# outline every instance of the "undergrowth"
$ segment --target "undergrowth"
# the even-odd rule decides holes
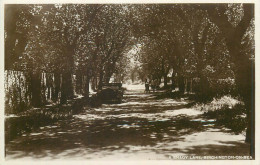
[[[198,104],[195,105],[194,108],[200,110],[204,112],[204,117],[212,119],[212,118],[216,119],[216,124],[222,126],[224,126],[228,128],[232,131],[237,134],[240,133],[245,130],[247,124],[246,121],[246,111],[245,107],[243,103],[237,99],[230,96],[224,96],[220,98],[214,98],[211,102],[203,104],[202,103]]]

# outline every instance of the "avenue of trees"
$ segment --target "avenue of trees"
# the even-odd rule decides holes
[[[73,86],[74,74],[76,78],[76,92],[89,97],[89,81],[96,88],[100,87],[103,82],[108,82],[114,74],[121,81],[125,79],[129,61],[127,53],[138,45],[140,49],[135,57],[140,63],[138,70],[141,78],[164,80],[164,85],[167,86],[167,76],[172,70],[172,88],[179,87],[179,91],[183,93],[185,84],[192,90],[192,84],[198,83],[195,93],[200,99],[204,100],[219,94],[237,94],[244,103],[247,110],[247,119],[248,123],[246,141],[254,145],[254,89],[255,83],[254,72],[255,68],[254,39],[254,4],[145,4],[139,5],[131,4],[127,5],[89,4],[50,4],[46,5],[5,5],[5,71],[21,71],[25,75],[28,86],[27,91],[32,106],[38,107],[43,105],[41,86],[43,77],[42,73],[50,73],[49,79],[53,81],[53,90],[49,94],[54,102],[60,99],[60,104],[64,104],[70,99],[74,97]]]
[[[53,100],[57,100],[60,91],[60,103],[63,104],[69,99],[73,98],[73,88],[72,75],[76,75],[78,89],[85,95],[88,96],[89,90],[89,81],[93,78],[99,78],[99,87],[103,81],[108,82],[113,73],[119,72],[117,64],[122,65],[120,61],[126,59],[122,56],[131,46],[131,35],[129,11],[126,7],[119,5],[25,5],[7,5],[5,9],[5,58],[5,70],[13,70],[24,71],[30,80],[29,85],[32,100],[32,105],[37,107],[42,105],[41,94],[41,72],[54,73],[54,78],[55,88],[53,92]]]
[[[151,79],[163,78],[165,87],[167,84],[167,75],[170,69],[173,69],[172,78],[173,88],[177,83],[180,92],[184,93],[185,79],[187,85],[187,77],[190,81],[197,77],[199,81],[196,92],[197,97],[201,100],[207,100],[220,94],[232,94],[240,96],[244,103],[247,110],[247,120],[248,124],[247,128],[246,141],[254,143],[254,113],[254,89],[255,85],[254,40],[254,6],[251,4],[221,4],[209,5],[205,4],[195,5],[184,5],[147,5],[139,10],[141,16],[139,28],[135,28],[137,36],[142,36],[140,38],[142,46],[139,57],[143,63],[142,70]],[[188,82],[190,89],[193,82]]]

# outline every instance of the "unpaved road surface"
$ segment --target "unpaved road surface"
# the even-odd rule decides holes
[[[248,155],[249,147],[244,141],[244,136],[234,134],[224,127],[215,126],[214,120],[207,120],[203,118],[202,112],[193,109],[188,106],[188,101],[184,99],[177,100],[171,99],[157,99],[154,93],[144,94],[143,89],[136,89],[126,91],[123,104],[105,104],[98,108],[86,109],[78,115],[74,115],[72,119],[60,121],[48,126],[42,127],[37,131],[25,134],[6,144],[6,160],[16,159],[31,160],[52,160],[63,159],[80,160],[84,159],[107,160],[160,160],[175,159],[179,156],[202,156],[219,155],[228,156],[237,155],[241,156]]]

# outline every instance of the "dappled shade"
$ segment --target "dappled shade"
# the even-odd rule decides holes
[[[215,120],[212,120],[204,118],[202,112],[192,109],[187,101],[178,101],[170,99],[157,100],[155,95],[151,94],[144,94],[140,91],[129,91],[125,95],[123,104],[105,104],[99,108],[87,109],[81,113],[73,116],[73,118],[68,120],[61,120],[49,126],[41,127],[36,131],[24,134],[20,137],[7,144],[6,149],[7,159],[20,158],[26,158],[30,157],[34,159],[61,159],[65,158],[70,159],[117,159],[119,155],[121,159],[127,159],[131,158],[144,159],[171,159],[171,156],[182,155],[198,155],[202,156],[207,155],[248,155],[248,145],[243,143],[243,136],[239,135],[232,135],[229,129],[215,125]],[[147,157],[140,157],[143,153]]]

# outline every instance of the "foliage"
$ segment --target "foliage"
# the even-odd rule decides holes
[[[214,99],[210,102],[205,104],[197,104],[193,107],[196,109],[203,111],[203,112],[216,111],[223,109],[224,107],[228,107],[230,109],[235,108],[233,107],[237,105],[238,104],[242,104],[241,101],[238,100],[234,98],[229,95],[225,95],[227,96],[223,96],[219,98],[212,98]]]
[[[8,61],[8,65],[9,69],[13,69],[20,70],[31,73],[36,77],[30,81],[31,86],[38,86],[37,89],[39,89],[41,79],[39,75],[43,72],[55,73],[55,89],[57,92],[61,91],[62,104],[67,102],[65,101],[73,96],[72,77],[71,75],[77,72],[79,77],[87,76],[89,81],[90,78],[100,76],[100,83],[104,77],[110,78],[114,73],[118,73],[120,68],[125,64],[121,64],[127,61],[125,57],[127,53],[133,44],[131,35],[130,22],[131,17],[127,5],[110,5],[52,4],[37,4],[33,5],[8,5],[8,11],[13,17],[5,19],[9,22],[5,25],[6,50],[14,50],[5,54],[7,60],[9,56],[16,59]],[[34,99],[37,95],[38,101],[37,105],[41,104],[41,98],[38,97],[40,90],[32,90]],[[23,37],[15,40],[13,33],[19,33]],[[59,83],[60,73],[63,79],[62,84]],[[22,47],[17,48],[17,44],[23,43]],[[15,16],[18,16],[17,19],[9,20]],[[11,24],[17,25],[13,30]],[[14,54],[15,50],[20,51]],[[10,43],[14,40],[16,42]]]
[[[217,125],[223,126],[223,125],[229,129],[231,129],[231,131],[237,134],[238,134],[244,131],[247,125],[246,114],[245,106],[240,104],[237,104],[231,108],[226,105],[224,106],[220,109],[216,111],[209,111],[204,114],[206,117],[211,118],[215,118],[216,120]]]
[[[205,116],[210,119],[216,119],[216,124],[222,126],[224,126],[223,125],[237,134],[240,133],[245,130],[247,122],[246,119],[246,112],[245,105],[239,100],[229,95],[225,95],[227,96],[223,96],[220,98],[215,98],[209,103],[201,104],[197,104],[193,106],[196,109],[203,111]]]

